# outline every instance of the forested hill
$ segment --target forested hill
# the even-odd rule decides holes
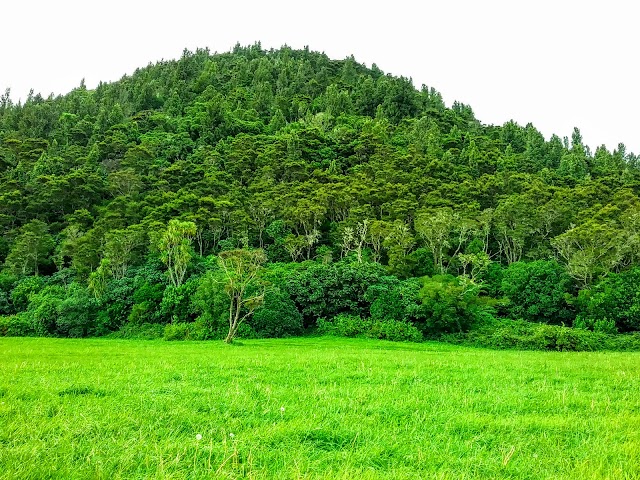
[[[479,283],[485,273],[517,262],[557,259],[578,288],[588,288],[609,273],[636,266],[640,242],[640,163],[621,145],[612,153],[602,146],[591,152],[576,129],[570,139],[553,136],[548,142],[533,125],[484,126],[468,105],[455,103],[448,109],[437,91],[360,64],[354,59],[332,60],[322,53],[286,48],[267,51],[256,45],[221,54],[185,51],[180,60],[159,62],[89,91],[83,84],[64,96],[44,98],[33,94],[22,104],[13,104],[7,91],[0,103],[0,264],[4,265],[5,314],[20,310],[10,291],[27,276],[44,276],[84,285],[102,264],[110,279],[120,279],[160,257],[152,241],[174,219],[194,223],[192,276],[203,272],[206,257],[234,248],[264,248],[269,262],[336,261],[343,257],[380,264],[399,279],[446,273],[463,276]]]

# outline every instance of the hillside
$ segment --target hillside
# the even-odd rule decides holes
[[[14,315],[48,306],[59,313],[75,294],[78,304],[114,305],[101,294],[120,295],[122,307],[116,314],[104,307],[102,320],[91,319],[93,327],[31,326],[39,333],[81,335],[105,333],[129,323],[190,322],[203,317],[206,307],[184,306],[213,269],[219,252],[263,248],[272,281],[286,304],[293,303],[307,328],[326,313],[369,316],[374,297],[365,300],[365,287],[337,311],[305,310],[309,303],[290,278],[318,268],[341,270],[343,264],[357,264],[366,287],[387,280],[420,295],[419,305],[437,288],[470,288],[484,313],[539,322],[571,325],[578,315],[582,326],[607,333],[639,330],[640,320],[633,315],[640,237],[640,163],[621,145],[613,152],[584,145],[578,128],[570,139],[546,138],[532,125],[482,125],[468,105],[455,103],[448,109],[437,91],[359,64],[355,59],[333,60],[321,53],[287,48],[265,51],[258,44],[221,54],[185,51],[180,60],[155,63],[117,81],[88,90],[82,85],[64,96],[45,98],[32,94],[24,104],[13,105],[7,93],[0,101],[0,265],[0,314]],[[181,281],[170,281],[163,275],[168,265],[160,238],[174,219],[182,222],[184,239],[192,248]],[[616,319],[603,318],[612,284],[617,291],[634,290]],[[552,291],[534,291],[544,282]],[[438,286],[424,286],[425,276]],[[515,298],[526,290],[530,297]]]

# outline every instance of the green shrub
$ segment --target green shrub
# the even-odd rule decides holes
[[[393,341],[402,341],[419,342],[423,340],[423,334],[412,324],[407,322],[392,320],[379,320],[374,322],[373,320],[369,334],[372,338],[376,338]]]
[[[193,298],[200,284],[199,278],[192,278],[183,284],[177,287],[171,285],[167,286],[164,291],[160,305],[160,314],[165,323],[171,323],[192,322],[197,316],[196,309],[193,303]]]
[[[349,337],[363,337],[381,339],[393,341],[407,341],[418,342],[422,340],[422,334],[416,327],[409,323],[393,320],[375,320],[347,314],[339,314],[330,321],[323,319],[318,319],[318,332],[327,335]]]
[[[460,332],[467,331],[473,327],[493,318],[492,310],[485,298],[479,297],[481,287],[464,277],[455,277],[451,275],[438,275],[430,278],[426,276],[422,281],[422,287],[419,293],[419,297],[422,303],[420,310],[420,316],[424,323],[417,324],[418,328],[426,335],[432,336],[443,333]]]
[[[153,283],[145,280],[136,287],[133,296],[133,302],[128,318],[128,322],[136,325],[140,325],[148,323],[163,323],[159,306],[163,298],[165,288],[165,284]]]
[[[39,276],[30,276],[22,279],[17,283],[11,292],[11,300],[15,312],[25,311],[29,304],[29,297],[33,294],[42,290],[45,284],[44,278]]]
[[[610,332],[612,321],[617,330],[621,332],[640,331],[640,266],[620,273],[611,273],[599,283],[588,290],[584,290],[579,293],[577,300],[579,314],[576,320],[576,326],[589,329]]]
[[[65,293],[64,297],[57,306],[57,317],[55,323],[55,334],[70,337],[84,337],[92,335],[102,335],[109,332],[96,329],[96,318],[97,302],[85,287],[73,282]]]
[[[271,287],[266,290],[263,305],[259,307],[255,310],[249,323],[253,333],[256,338],[276,338],[300,335],[303,333],[303,323],[302,316],[291,299],[288,294],[277,287]]]
[[[59,308],[66,294],[65,289],[60,286],[47,286],[40,291],[29,296],[29,302],[25,314],[29,316],[31,322],[36,335],[42,336],[53,335],[57,333],[57,329],[56,325],[58,320]]]
[[[640,334],[630,335],[611,335],[586,330],[546,324],[540,324],[523,321],[500,320],[466,333],[458,334],[449,334],[441,336],[441,340],[453,343],[499,349],[578,351],[618,350],[633,351],[640,350]]]
[[[370,304],[365,297],[365,293],[370,286],[380,283],[387,274],[385,268],[376,263],[354,263],[347,261],[326,264],[313,262],[308,262],[295,272],[290,275],[286,283],[285,288],[290,294],[298,309],[302,313],[305,326],[315,326],[317,318],[331,318],[341,313],[364,316],[369,313]]]
[[[34,326],[28,315],[23,312],[15,315],[7,316],[0,316],[0,336],[14,336],[18,337],[27,336],[37,336]]]
[[[15,286],[17,282],[17,277],[8,273],[0,273],[0,315],[10,315],[16,312],[15,311],[11,298],[11,293]]]
[[[319,318],[317,322],[318,328],[318,333],[327,335],[347,337],[354,337],[363,335],[370,329],[371,323],[371,319],[363,319],[358,316],[346,314],[341,314],[334,317],[330,322],[323,318]]]
[[[553,324],[572,324],[575,314],[573,308],[565,301],[574,288],[574,282],[565,271],[564,267],[555,261],[540,260],[532,262],[514,262],[504,271],[501,286],[502,291],[510,300],[509,306],[510,314],[513,318],[522,318],[528,321]]]
[[[214,270],[199,278],[198,285],[192,299],[194,312],[198,315],[196,321],[201,321],[205,323],[212,332],[215,332],[215,338],[218,338],[218,334],[225,335],[228,333],[229,325],[228,321],[229,317],[229,298],[224,291],[224,280],[219,271]]]
[[[418,279],[414,278],[401,281],[395,277],[389,276],[381,279],[381,283],[369,287],[366,292],[365,299],[371,303],[370,310],[371,318],[375,320],[392,319],[398,321],[418,323],[424,323],[426,314],[419,294],[422,287],[422,282]]]
[[[167,324],[164,328],[163,338],[168,341],[181,340],[207,340],[212,338],[211,331],[203,324],[199,322],[178,322],[180,323]]]

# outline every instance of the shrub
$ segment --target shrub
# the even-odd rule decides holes
[[[288,294],[277,287],[271,287],[266,290],[264,304],[255,310],[249,323],[253,333],[256,338],[276,338],[300,335],[303,333],[303,323],[302,316],[291,299]]]
[[[556,324],[571,324],[575,316],[573,309],[567,303],[566,298],[574,288],[573,281],[562,266],[555,261],[540,260],[532,262],[514,262],[504,272],[501,287],[502,291],[510,300],[509,309],[512,317],[534,322]]]
[[[493,318],[492,310],[486,299],[479,297],[480,286],[463,277],[454,277],[450,275],[438,275],[430,278],[426,276],[422,281],[422,286],[419,295],[422,305],[419,313],[425,322],[417,325],[424,334],[432,336],[442,333],[453,332],[464,332],[475,326]]]
[[[102,335],[109,332],[101,329],[96,329],[96,313],[97,301],[89,294],[88,290],[79,284],[73,283],[65,293],[64,297],[57,306],[57,318],[55,324],[55,334],[70,337],[83,337],[91,335]]]
[[[120,279],[110,279],[104,294],[99,300],[99,307],[101,311],[99,315],[102,324],[106,330],[113,331],[117,330],[127,323],[134,301],[135,283],[133,278],[129,277],[125,277]]]
[[[421,324],[425,323],[428,313],[424,307],[420,297],[420,291],[422,287],[422,283],[420,279],[414,278],[402,281],[390,276],[391,277],[383,277],[381,283],[369,287],[366,292],[365,299],[371,303],[370,310],[371,318],[375,320],[386,320],[388,319],[405,322],[411,322],[415,324]]]
[[[15,312],[11,298],[11,293],[15,286],[17,282],[17,277],[7,273],[0,273],[0,315],[9,315],[15,313]]]
[[[640,330],[640,288],[640,266],[620,273],[611,273],[599,283],[588,290],[584,290],[579,293],[577,301],[579,312],[575,325],[585,328],[603,331],[611,330],[611,321],[619,332],[630,332]]]
[[[395,341],[410,341],[417,342],[422,340],[422,334],[416,327],[409,323],[392,320],[375,320],[347,314],[339,314],[330,321],[323,319],[318,319],[318,332],[322,334],[347,337],[357,337],[361,336],[365,337]]]
[[[37,336],[34,326],[28,315],[24,313],[8,316],[0,316],[0,336]]]
[[[140,325],[150,323],[161,323],[162,319],[159,306],[163,298],[165,288],[165,284],[153,283],[145,280],[136,287],[133,296],[133,302],[128,318],[128,322],[136,325]]]
[[[160,305],[160,314],[165,323],[192,322],[197,316],[196,310],[193,302],[193,298],[199,286],[200,282],[198,278],[191,278],[185,283],[177,287],[171,285],[167,286],[164,291]]]
[[[17,282],[17,283],[11,292],[11,299],[15,312],[25,311],[27,309],[29,302],[29,298],[31,294],[41,291],[45,284],[45,281],[43,277],[37,276],[30,276],[24,278]]]
[[[131,324],[127,324],[118,330],[109,334],[109,338],[128,339],[151,340],[163,338],[165,325],[154,323],[148,323],[139,325]]]
[[[198,315],[196,320],[204,322],[213,333],[216,339],[219,333],[222,339],[228,333],[229,325],[228,321],[229,317],[229,298],[223,290],[224,280],[219,271],[214,270],[199,278],[197,287],[192,299],[194,312]]]
[[[201,322],[181,322],[177,323],[167,324],[164,328],[163,338],[168,341],[179,340],[206,340],[212,338],[211,331]]]
[[[441,339],[448,342],[489,348],[502,349],[578,351],[615,350],[636,351],[640,350],[640,335],[611,335],[579,329],[553,325],[532,323],[524,321],[500,320],[463,334],[451,334],[443,335]]]
[[[369,333],[370,337],[393,341],[402,341],[419,342],[423,340],[423,335],[413,324],[401,321],[389,320],[372,321],[371,329]]]
[[[66,294],[64,288],[60,286],[49,286],[44,288],[40,291],[29,296],[29,302],[25,313],[29,318],[32,324],[35,334],[40,336],[55,335],[57,332],[57,323],[59,312],[59,308]]]
[[[385,268],[376,263],[352,263],[348,261],[325,264],[313,262],[308,262],[297,271],[291,274],[285,286],[303,317],[305,326],[315,326],[317,318],[325,317],[330,318],[342,313],[362,316],[369,313],[370,304],[365,298],[365,293],[370,286],[380,283],[387,274]]]

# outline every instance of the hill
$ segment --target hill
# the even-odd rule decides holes
[[[510,306],[496,313],[537,321],[571,324],[580,311],[582,326],[609,331],[634,331],[640,322],[631,312],[636,298],[616,319],[604,318],[593,296],[610,285],[632,285],[638,260],[640,207],[638,158],[621,145],[612,153],[602,146],[591,152],[576,128],[571,139],[544,138],[533,125],[483,125],[467,105],[455,103],[449,108],[434,88],[416,89],[410,80],[363,66],[354,59],[332,60],[322,53],[287,48],[265,51],[258,44],[219,54],[185,51],[180,60],[159,62],[90,91],[83,84],[66,95],[53,98],[30,95],[24,104],[12,104],[7,93],[0,101],[0,261],[4,266],[0,288],[0,313],[12,315],[39,307],[28,298],[45,288],[61,302],[68,301],[69,290],[101,302],[99,283],[112,295],[118,281],[127,299],[122,311],[103,314],[107,332],[129,321],[152,322],[190,321],[202,316],[202,308],[172,306],[161,312],[153,309],[165,296],[162,237],[173,219],[184,223],[184,240],[194,247],[177,288],[192,278],[194,292],[220,251],[263,248],[269,265],[288,263],[291,270],[307,259],[328,265],[344,258],[385,268],[375,277],[392,276],[400,282],[427,276],[441,288],[477,286],[476,297],[509,298]],[[360,308],[346,307],[330,313],[369,314],[363,289],[354,300]],[[303,311],[306,300],[297,299],[296,307],[309,327],[312,314]],[[42,327],[48,333],[69,334],[69,328]],[[547,278],[551,290],[541,294],[531,286],[544,284]],[[295,296],[283,282],[277,283],[283,296]],[[525,284],[530,297],[516,299]]]

